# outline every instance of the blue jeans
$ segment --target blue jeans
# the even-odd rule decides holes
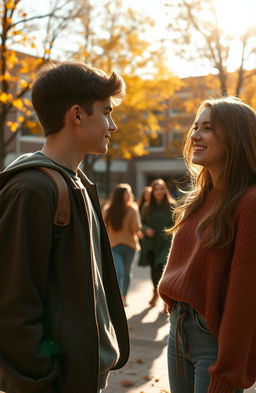
[[[112,252],[115,266],[117,274],[119,285],[122,296],[126,296],[127,294],[130,283],[131,277],[131,267],[133,259],[135,254],[135,250],[132,248],[122,244],[120,244],[112,248]]]
[[[210,380],[208,369],[213,362],[217,360],[217,354],[218,350],[217,341],[214,336],[210,333],[204,319],[198,314],[187,304],[178,302],[172,311],[170,317],[171,326],[168,344],[168,367],[170,388],[172,393],[207,393]],[[243,390],[236,389],[236,393],[242,393]]]

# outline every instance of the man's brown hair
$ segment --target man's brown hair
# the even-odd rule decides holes
[[[64,116],[67,110],[74,105],[79,105],[86,111],[88,115],[92,114],[94,102],[111,98],[114,105],[118,105],[125,94],[125,84],[122,78],[118,73],[114,72],[109,76],[103,71],[79,62],[69,62],[57,63],[53,62],[45,65],[38,71],[32,87],[32,102],[44,132],[45,136],[58,132],[64,125]]]

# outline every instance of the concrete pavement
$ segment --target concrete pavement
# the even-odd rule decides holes
[[[125,308],[128,320],[129,329],[131,344],[131,351],[130,358],[126,366],[122,369],[111,373],[109,380],[109,385],[107,389],[102,392],[106,393],[169,393],[169,389],[166,358],[166,347],[169,327],[168,316],[162,313],[163,307],[163,303],[160,298],[156,307],[150,308],[148,303],[152,295],[153,288],[149,278],[149,268],[135,266],[133,272],[133,279],[130,290],[128,294],[128,307]]]

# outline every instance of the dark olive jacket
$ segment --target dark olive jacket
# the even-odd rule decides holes
[[[159,265],[164,266],[167,261],[167,256],[170,248],[171,242],[171,237],[165,233],[165,229],[172,227],[173,224],[171,212],[171,204],[170,207],[170,212],[161,204],[152,208],[150,212],[148,212],[147,206],[143,206],[142,213],[141,211],[142,231],[144,236],[141,240],[141,250],[140,257],[138,262],[139,266],[146,266],[149,264],[148,255],[149,251],[154,251],[155,256],[154,261],[155,265]],[[152,228],[155,232],[153,237],[148,237],[145,232],[148,228]]]
[[[0,389],[12,393],[96,393],[98,388],[99,358],[99,341],[95,305],[95,293],[92,264],[90,252],[89,227],[81,191],[72,181],[66,172],[39,153],[24,155],[0,174],[0,269],[1,273],[0,294],[0,373],[3,383]],[[88,192],[98,216],[101,227],[101,237],[103,276],[103,283],[110,315],[119,344],[120,356],[115,368],[120,368],[126,363],[129,355],[129,344],[127,324],[117,281],[107,234],[102,218],[95,186],[79,170],[79,175]],[[47,166],[59,170],[66,179],[70,192],[72,210],[70,223],[63,231],[57,243],[53,241],[53,217],[55,212],[56,194],[55,186],[47,176],[34,167]]]

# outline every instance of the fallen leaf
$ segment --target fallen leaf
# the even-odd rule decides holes
[[[121,383],[121,384],[123,387],[127,387],[134,386],[134,382],[130,380],[126,379],[128,380],[123,380]]]

